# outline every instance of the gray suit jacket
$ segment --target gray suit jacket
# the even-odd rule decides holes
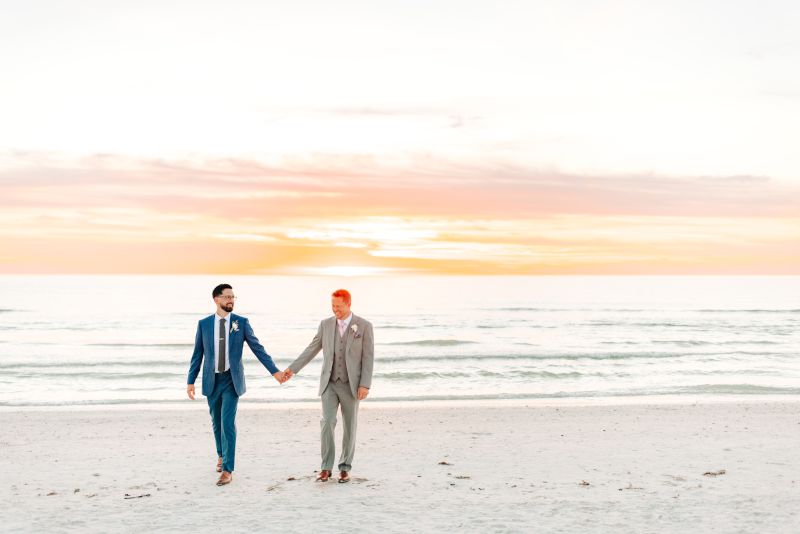
[[[373,369],[374,348],[373,327],[370,322],[353,314],[352,319],[346,333],[345,348],[345,358],[350,389],[355,397],[359,386],[370,388]],[[321,373],[319,395],[323,393],[330,379],[334,358],[336,320],[335,316],[321,321],[317,333],[311,342],[289,367],[296,374],[306,365],[322,350],[324,359]],[[356,324],[356,332],[352,329]]]

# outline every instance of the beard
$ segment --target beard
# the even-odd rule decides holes
[[[232,311],[234,307],[233,303],[226,303],[221,305],[221,308],[225,311],[229,313],[232,312]]]

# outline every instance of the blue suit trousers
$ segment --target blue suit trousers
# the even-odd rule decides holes
[[[216,374],[214,388],[212,394],[207,396],[215,440],[217,455],[223,459],[222,467],[223,471],[234,472],[236,437],[236,427],[235,420],[239,399],[234,386],[230,371]]]

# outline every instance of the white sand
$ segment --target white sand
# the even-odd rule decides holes
[[[485,407],[379,407],[362,404],[352,484],[316,483],[312,479],[318,466],[318,409],[240,406],[238,453],[233,484],[216,488],[215,458],[208,414],[199,400],[194,409],[130,410],[0,411],[0,529],[4,532],[242,532],[259,530],[301,532],[684,532],[800,532],[800,402],[756,402],[665,405]],[[721,470],[726,473],[712,478],[703,473]]]

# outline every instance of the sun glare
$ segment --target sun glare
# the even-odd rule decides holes
[[[364,266],[353,266],[341,265],[339,266],[334,266],[310,268],[303,269],[308,274],[328,276],[342,276],[346,277],[367,276],[372,276],[384,274],[396,271],[399,269]]]

